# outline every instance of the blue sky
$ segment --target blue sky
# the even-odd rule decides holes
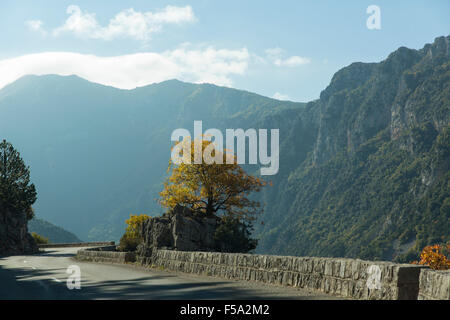
[[[391,52],[402,46],[419,49],[439,36],[448,35],[450,28],[450,2],[446,0],[422,1],[380,1],[376,0],[330,1],[264,1],[260,0],[236,1],[199,0],[183,1],[128,1],[124,0],[82,1],[49,0],[45,1],[17,1],[1,0],[0,8],[0,88],[25,73],[43,74],[47,73],[76,74],[92,81],[127,89],[173,78],[199,83],[209,82],[255,92],[266,96],[297,101],[309,101],[317,98],[337,70],[355,61],[372,62],[381,61]],[[370,15],[365,12],[369,5],[377,5],[381,11],[381,30],[369,30],[365,24]]]

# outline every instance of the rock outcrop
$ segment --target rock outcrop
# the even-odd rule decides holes
[[[7,210],[0,208],[0,255],[27,254],[38,252],[38,248],[32,236],[28,233],[27,216],[25,212],[19,212],[12,210]]]
[[[173,210],[160,217],[153,218],[146,221],[143,225],[141,231],[141,235],[143,239],[143,243],[138,246],[137,252],[140,257],[151,257],[152,253],[154,249],[170,249],[180,251],[214,251],[217,245],[214,236],[216,229],[219,224],[219,219],[215,217],[205,217],[186,208],[181,206],[176,206]]]
[[[28,233],[27,220],[27,216],[25,212],[19,212],[12,210],[0,208],[0,255],[29,254],[38,252],[38,248],[32,236]]]

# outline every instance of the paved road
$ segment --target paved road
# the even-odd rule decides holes
[[[49,299],[53,300],[62,299],[155,299],[185,300],[210,299],[251,300],[270,299],[297,299],[302,300],[321,299],[337,299],[332,297],[305,290],[246,282],[229,281],[211,277],[171,273],[171,272],[121,265],[114,265],[80,262],[72,259],[79,248],[53,248],[45,250],[41,254],[29,256],[13,256],[0,258],[0,299]],[[66,284],[68,276],[67,269],[70,265],[79,265],[81,272],[81,289],[68,290]]]

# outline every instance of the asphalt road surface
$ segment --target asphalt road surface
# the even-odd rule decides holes
[[[20,256],[0,257],[0,299],[74,300],[111,299],[188,300],[215,299],[240,300],[294,299],[301,300],[323,300],[336,298],[315,292],[297,289],[251,282],[233,281],[210,277],[176,273],[125,265],[111,265],[76,261],[72,258],[80,248],[53,248],[44,250],[41,254],[26,256]],[[71,276],[67,272],[67,268],[72,265],[76,265],[80,268],[81,276],[81,288],[70,290],[67,286],[67,279]]]

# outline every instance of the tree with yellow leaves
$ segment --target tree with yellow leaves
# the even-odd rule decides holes
[[[226,152],[222,152],[215,147],[214,143],[203,138],[192,141],[188,138],[175,145],[177,155],[180,160],[175,162],[170,159],[168,170],[170,175],[164,184],[164,188],[160,195],[160,204],[166,208],[173,209],[177,204],[190,208],[207,216],[217,215],[224,213],[235,218],[252,221],[257,213],[262,211],[259,202],[249,199],[249,195],[253,192],[259,192],[266,182],[259,178],[247,174],[238,164],[235,156]]]
[[[142,215],[130,215],[129,219],[125,221],[127,225],[126,232],[126,234],[130,237],[139,237],[140,235],[140,229],[143,224],[146,220],[152,218],[145,214],[140,214]]]
[[[138,245],[142,242],[142,238],[140,232],[141,228],[143,224],[146,220],[151,219],[148,215],[143,214],[139,215],[130,215],[130,218],[125,221],[127,225],[126,231],[120,240],[120,243],[118,247],[118,251],[135,251]]]

